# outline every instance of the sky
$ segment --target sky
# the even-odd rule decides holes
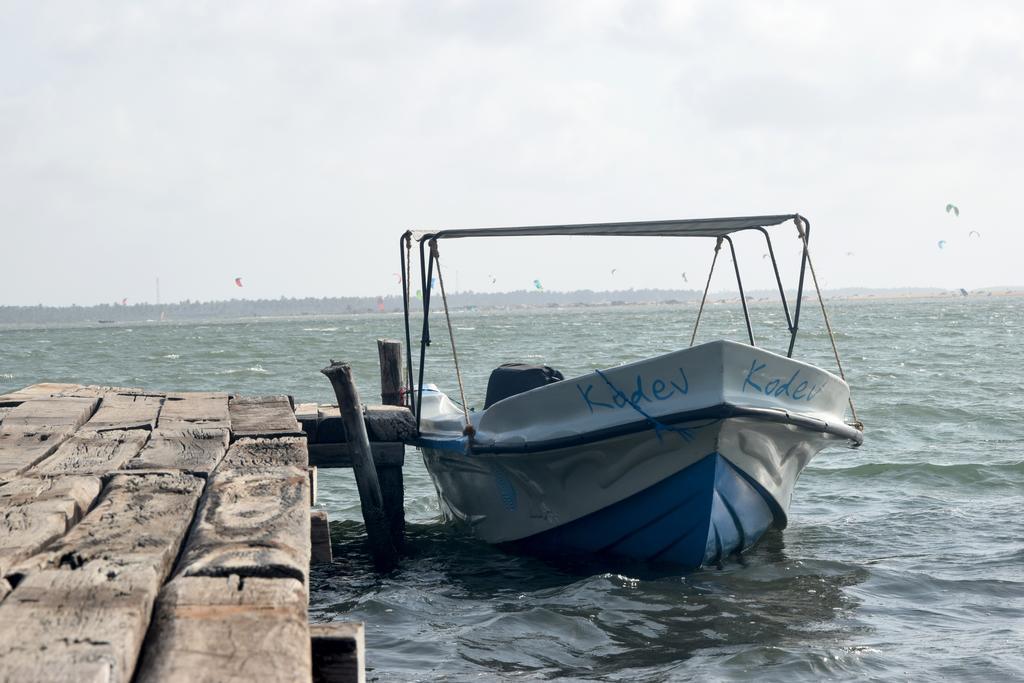
[[[1017,2],[697,2],[644,0],[312,2],[162,1],[0,2],[0,306],[154,302],[159,277],[161,301],[398,294],[398,239],[406,229],[616,221],[800,212],[812,222],[811,253],[823,287],[987,287],[1024,285],[1024,240],[1017,215],[1024,161],[1024,7]],[[530,288],[536,278],[549,290],[701,287],[715,245],[705,240],[540,238],[443,243],[441,258],[448,290],[504,291]],[[737,240],[747,288],[771,284],[762,243]],[[775,240],[785,269],[800,249],[794,229],[785,227]],[[719,267],[711,289],[735,288],[729,267]]]

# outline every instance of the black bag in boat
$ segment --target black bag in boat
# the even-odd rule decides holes
[[[561,372],[548,366],[532,365],[520,363],[506,363],[492,371],[488,383],[484,408],[488,408],[493,404],[504,399],[532,389],[540,387],[565,379]]]

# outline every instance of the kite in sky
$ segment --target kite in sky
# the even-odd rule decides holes
[[[948,241],[944,240],[939,240],[937,244],[939,249],[944,249]]]
[[[946,204],[946,210],[947,214],[952,213],[955,217],[959,217],[960,211],[958,207],[951,203]]]
[[[241,277],[236,277],[234,280],[236,286],[241,288],[243,286]]]
[[[544,288],[543,287],[540,280],[536,278],[533,282],[534,286],[536,290],[541,290]]]

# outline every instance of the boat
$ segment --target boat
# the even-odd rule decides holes
[[[417,383],[406,390],[418,427],[416,442],[437,491],[442,515],[485,541],[516,551],[571,557],[607,557],[684,567],[718,566],[750,549],[769,528],[785,528],[797,478],[813,457],[829,445],[858,446],[864,441],[809,252],[810,222],[798,213],[767,216],[405,232],[400,239],[408,377],[413,378],[411,298],[413,246],[418,243],[422,322]],[[714,239],[713,270],[722,246],[729,247],[749,337],[742,341],[724,339],[694,343],[711,281],[710,273],[689,346],[638,361],[567,378],[547,366],[505,365],[492,372],[483,410],[468,410],[439,260],[439,244],[452,239],[548,235],[663,236]],[[756,346],[732,236],[743,231],[759,231],[765,238],[789,333],[787,352]],[[433,278],[440,284],[461,400],[454,400],[425,379]],[[808,268],[812,277],[838,367],[837,374],[793,358]],[[797,292],[791,300],[784,289],[769,230],[794,224],[802,246]]]

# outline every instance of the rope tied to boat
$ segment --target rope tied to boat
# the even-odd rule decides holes
[[[695,339],[708,293],[717,258],[723,242],[723,237],[718,237],[716,243],[714,250],[714,254],[706,285],[698,312],[690,342],[691,347],[694,345]]]
[[[447,299],[436,239],[431,239],[429,243],[431,257],[437,265],[438,281],[440,288],[444,310],[452,351],[454,365],[457,379],[465,422],[463,434],[471,439],[475,434],[475,429],[471,422],[464,391],[464,385],[461,373]]]
[[[803,219],[798,216],[794,221],[801,241],[803,245],[803,253],[810,270],[825,324],[841,379],[846,382],[845,373],[841,362],[835,337],[824,303],[823,298],[809,250],[809,242],[807,234],[803,226]],[[849,425],[863,432],[865,426],[858,418],[851,393],[848,400],[851,412],[852,421]]]

